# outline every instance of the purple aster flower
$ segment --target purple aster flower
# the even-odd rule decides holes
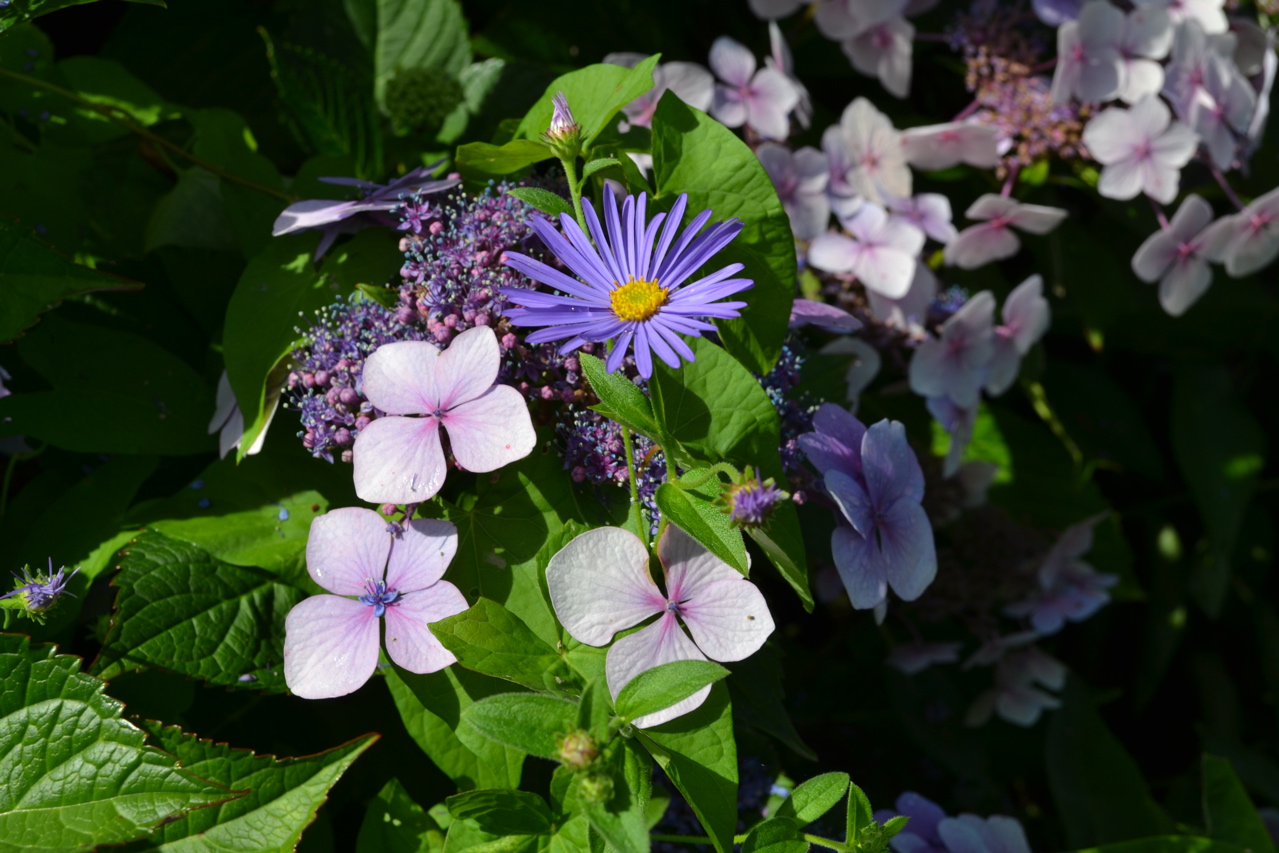
[[[889,586],[904,600],[916,599],[935,578],[937,563],[931,526],[920,504],[925,489],[922,470],[906,439],[902,423],[884,420],[867,429],[860,421],[837,405],[827,403],[818,410],[814,419],[815,432],[800,436],[800,445],[824,478],[824,482],[846,521],[832,533],[832,549],[836,565],[855,609],[871,609],[885,602]]]
[[[14,598],[20,600],[24,612],[38,619],[55,606],[61,596],[66,593],[66,587],[78,571],[79,566],[68,575],[63,567],[54,572],[50,557],[47,572],[30,573],[29,568],[24,567],[20,576],[15,573],[14,577],[18,579],[19,585],[12,591],[0,596],[0,600]]]
[[[1083,141],[1095,159],[1104,165],[1097,187],[1099,193],[1108,198],[1123,200],[1130,199],[1142,192],[1163,204],[1171,203],[1178,192],[1180,171],[1194,155],[1198,140],[1195,132],[1185,125],[1172,119],[1168,108],[1158,96],[1150,95],[1127,110],[1117,107],[1108,108],[1090,120],[1083,133]]]
[[[401,197],[410,194],[428,195],[456,186],[460,181],[455,178],[434,181],[430,175],[441,164],[437,163],[418,168],[384,186],[352,178],[320,178],[327,183],[354,187],[361,192],[361,198],[352,201],[306,200],[291,205],[282,212],[274,223],[273,237],[304,230],[317,229],[323,233],[314,256],[317,260],[327,251],[338,236],[357,232],[366,228],[380,225],[395,226],[395,220],[388,214],[401,204]]]
[[[899,853],[950,853],[938,834],[938,825],[948,817],[942,808],[932,801],[914,792],[903,792],[895,802],[896,810],[881,810],[874,813],[873,819],[881,825],[898,816],[905,816],[910,819],[905,828],[890,842],[890,846]]]
[[[744,482],[731,485],[727,491],[726,500],[731,524],[741,527],[761,527],[766,525],[772,514],[776,503],[788,497],[787,493],[777,488],[772,478],[760,482],[758,469],[753,477],[747,476]]]
[[[553,110],[551,121],[546,134],[556,140],[561,140],[577,133],[580,129],[574,118],[565,94],[561,91],[556,93],[552,98]]]
[[[559,351],[566,354],[586,343],[616,339],[606,364],[610,372],[616,371],[633,342],[637,370],[644,379],[652,375],[653,353],[673,369],[695,357],[680,334],[696,336],[716,328],[701,318],[735,319],[746,303],[716,301],[754,286],[750,279],[731,277],[744,268],[737,262],[686,285],[686,281],[742,230],[742,223],[735,219],[716,224],[699,234],[712,212],[703,210],[675,239],[687,205],[687,195],[681,194],[669,214],[658,213],[651,222],[646,219],[646,195],[626,196],[620,211],[611,189],[606,189],[603,204],[608,236],[588,199],[584,212],[595,246],[570,215],[561,214],[562,235],[544,218],[533,216],[531,226],[547,247],[581,279],[576,280],[522,253],[508,252],[505,264],[568,295],[504,288],[500,291],[519,306],[507,314],[512,325],[547,327],[526,336],[529,344],[565,340]]]
[[[805,147],[793,152],[781,144],[765,143],[757,149],[757,155],[773,183],[790,221],[795,240],[805,241],[813,239],[824,231],[829,221],[831,209],[826,193],[828,177],[828,163],[823,153],[811,147]]]
[[[1104,512],[1072,526],[1064,532],[1045,558],[1038,571],[1039,588],[1030,598],[1005,607],[1004,614],[1017,618],[1028,618],[1035,631],[1043,637],[1060,631],[1066,621],[1080,622],[1090,617],[1110,600],[1108,589],[1119,581],[1117,576],[1099,573],[1081,559],[1092,547],[1094,527],[1105,518]]]
[[[726,36],[721,36],[713,43],[709,58],[710,68],[723,83],[716,86],[711,107],[711,115],[728,127],[748,126],[766,139],[784,140],[789,134],[789,114],[799,103],[800,95],[781,71],[768,67],[757,70],[756,59],[747,47]]]
[[[1180,316],[1204,294],[1212,282],[1212,273],[1206,255],[1205,231],[1213,218],[1212,208],[1201,196],[1188,195],[1167,226],[1146,239],[1132,258],[1131,267],[1140,280],[1150,283],[1159,282],[1159,298],[1164,311],[1173,316]]]

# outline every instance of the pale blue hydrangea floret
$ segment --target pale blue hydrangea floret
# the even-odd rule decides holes
[[[1031,853],[1022,825],[1015,818],[999,815],[983,818],[973,814],[963,814],[950,818],[939,805],[914,792],[904,792],[896,801],[896,810],[881,810],[874,813],[874,820],[881,825],[895,817],[903,815],[910,819],[906,826],[890,843],[892,849],[901,853]]]

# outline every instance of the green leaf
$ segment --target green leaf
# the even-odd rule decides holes
[[[660,53],[647,58],[631,69],[604,63],[592,65],[565,74],[551,82],[542,96],[529,110],[516,130],[516,137],[535,139],[549,127],[553,111],[552,98],[559,92],[564,92],[575,120],[582,128],[583,149],[588,149],[600,133],[608,127],[621,108],[653,87],[653,70],[660,58]]]
[[[1171,821],[1153,798],[1138,766],[1105,725],[1083,687],[1072,676],[1062,694],[1063,706],[1050,717],[1046,748],[1046,764],[1053,798],[1065,825],[1067,839],[1072,847],[1133,839],[1172,831]]]
[[[784,482],[785,475],[779,458],[780,428],[776,411],[756,378],[728,353],[701,337],[688,342],[697,359],[675,370],[657,362],[649,387],[655,417],[660,429],[671,435],[683,452],[694,458],[679,460],[684,467],[693,468],[698,460],[708,463],[726,460],[740,467],[759,467],[763,475]],[[751,535],[799,596],[809,611],[814,604],[808,586],[804,541],[794,505],[783,501],[777,505],[767,531],[751,530]]]
[[[584,165],[580,180],[584,182],[597,172],[615,166],[621,166],[620,160],[610,157],[605,157],[592,160]]]
[[[466,22],[459,3],[454,0],[377,0],[377,32],[374,50],[374,84],[377,103],[384,106],[386,83],[400,70],[434,68],[458,75],[471,63],[471,54]]]
[[[194,853],[211,850],[229,853],[291,853],[335,783],[350,766],[379,736],[371,734],[315,755],[296,758],[278,758],[220,744],[153,721],[139,723],[159,746],[177,757],[186,771],[232,790],[245,792],[241,798],[190,814],[180,820],[163,825],[139,850],[158,850],[167,853]]]
[[[623,687],[616,699],[617,714],[628,721],[666,709],[696,693],[704,687],[728,676],[730,671],[717,664],[704,660],[680,660],[666,663],[640,673]]]
[[[443,831],[433,818],[410,796],[398,779],[392,778],[379,792],[370,804],[360,828],[356,843],[355,853],[440,853],[444,842]]]
[[[1227,759],[1207,754],[1203,755],[1203,809],[1207,833],[1214,839],[1235,844],[1258,853],[1274,853],[1275,847],[1265,823],[1261,820],[1256,807]]]
[[[383,148],[382,125],[374,104],[367,95],[372,82],[367,71],[350,67],[318,50],[272,39],[264,26],[257,30],[266,45],[266,53],[280,101],[292,120],[297,135],[312,152],[323,155],[348,158],[355,164],[356,178],[373,179],[380,177]]]
[[[146,225],[143,236],[143,248],[148,253],[167,247],[205,250],[218,253],[239,253],[236,235],[223,198],[223,184],[215,174],[201,167],[194,167],[181,171],[176,185],[157,202]]]
[[[0,754],[7,757],[5,783],[0,789],[0,853],[88,850],[100,845],[116,844],[148,835],[156,825],[194,809],[237,796],[182,769],[173,757],[146,746],[144,733],[121,718],[122,704],[103,695],[104,682],[79,672],[80,659],[54,653],[53,646],[31,647],[27,637],[5,634],[0,639]]]
[[[444,772],[462,789],[497,787],[519,787],[524,752],[503,746],[482,735],[463,718],[463,713],[478,700],[510,688],[505,682],[457,667],[449,667],[439,672],[421,675],[396,668],[387,671],[387,682],[402,719],[409,733],[436,766]]]
[[[509,693],[486,697],[462,711],[462,718],[485,736],[496,742],[532,755],[557,760],[560,739],[575,728],[577,706],[569,701],[539,694],[523,693]]]
[[[702,497],[696,492],[683,489],[673,483],[662,483],[656,491],[655,498],[658,508],[664,517],[691,536],[726,563],[745,575],[749,575],[749,566],[744,542],[740,531],[732,526],[723,508]],[[719,489],[719,481],[713,478],[710,482],[717,493]],[[681,480],[695,474],[696,470],[685,474]]]
[[[742,845],[742,853],[805,853],[809,848],[808,842],[804,840],[800,825],[791,816],[781,815],[761,821],[751,829]]]
[[[397,290],[381,285],[362,283],[356,284],[356,289],[371,301],[388,309],[394,309],[399,303],[399,295]]]
[[[650,848],[645,814],[652,772],[652,764],[638,747],[627,740],[615,740],[610,746],[610,754],[603,768],[597,767],[595,773],[607,772],[613,781],[612,796],[604,803],[590,802],[579,797],[579,807],[590,823],[591,827],[614,853],[646,853]]]
[[[298,337],[295,329],[303,319],[333,300],[334,294],[314,271],[310,260],[315,241],[313,236],[288,235],[274,238],[261,253],[250,260],[228,305],[224,333],[224,356],[229,379],[245,424],[245,432],[237,455],[241,460],[264,425],[263,415],[268,378],[276,364],[292,350]]]
[[[261,569],[234,566],[212,558],[207,552],[186,542],[151,532],[138,535],[121,553],[120,572],[112,582],[119,588],[111,629],[92,670],[106,680],[141,666],[156,666],[219,685],[285,692],[282,670],[284,620],[289,610],[306,596],[302,590]],[[242,684],[240,676],[251,674],[256,680]]]
[[[854,783],[850,783],[848,791],[846,826],[846,841],[850,844],[858,839],[865,828],[874,822],[872,809],[868,798],[862,790]]]
[[[577,815],[562,825],[552,838],[549,848],[549,853],[589,853],[590,847],[589,837],[590,827],[588,820],[584,815]]]
[[[592,679],[586,685],[581,694],[578,704],[577,727],[588,731],[594,737],[602,742],[608,739],[608,724],[613,712],[613,705],[605,681],[600,679]]]
[[[573,210],[572,204],[561,196],[544,189],[533,187],[516,187],[507,190],[508,194],[520,199],[536,209],[553,217],[557,217],[561,214],[572,214]]]
[[[557,693],[577,692],[581,686],[580,678],[562,659],[555,649],[545,643],[514,615],[495,602],[481,597],[475,605],[463,612],[432,623],[429,628],[443,646],[455,655],[462,666],[492,676],[515,682],[535,690]]]
[[[659,423],[654,419],[652,403],[642,390],[621,373],[609,373],[603,360],[586,353],[580,353],[579,357],[583,372],[601,403],[592,407],[596,411],[632,430],[647,436],[660,443],[661,436]]]
[[[742,232],[712,259],[715,270],[734,262],[741,262],[755,285],[743,295],[748,303],[739,320],[716,321],[726,349],[757,373],[768,373],[780,355],[797,286],[796,256],[790,224],[770,178],[753,151],[731,130],[683,102],[670,91],[661,98],[653,118],[653,171],[657,196],[670,205],[680,193],[688,193],[688,211],[714,210],[714,222],[736,217],[744,223]]]
[[[133,122],[144,127],[150,127],[162,121],[179,118],[179,110],[167,102],[149,86],[132,74],[120,63],[94,56],[75,56],[57,62],[57,72],[65,79],[66,87],[81,98],[101,106],[126,113]],[[96,109],[74,103],[67,112],[65,124],[49,122],[45,139],[72,146],[101,143],[131,135],[129,129],[117,122],[112,121]]]
[[[484,832],[472,821],[453,820],[449,827],[444,846],[443,853],[460,853],[465,850],[469,853],[543,853],[550,845],[551,839],[545,835],[509,835],[505,836]]]
[[[737,819],[737,751],[733,734],[732,711],[727,689],[721,684],[716,684],[706,701],[697,709],[665,724],[638,732],[638,738],[690,805],[719,853],[732,853]]]
[[[530,139],[516,139],[499,146],[481,142],[468,143],[458,147],[455,159],[456,166],[463,175],[472,178],[501,177],[519,172],[536,163],[553,157],[551,150],[542,142]]]
[[[795,788],[789,797],[779,807],[775,815],[793,819],[801,828],[815,821],[835,806],[849,790],[849,775],[841,772],[831,772],[810,779]]]
[[[1174,454],[1202,515],[1211,546],[1209,555],[1190,583],[1200,605],[1213,618],[1220,613],[1229,585],[1232,555],[1245,512],[1250,504],[1268,453],[1263,429],[1244,403],[1232,392],[1229,372],[1222,366],[1195,366],[1179,369],[1174,386],[1171,431]]]
[[[186,117],[196,129],[193,151],[196,157],[256,186],[251,187],[240,182],[221,179],[221,197],[239,247],[246,258],[253,258],[275,240],[271,235],[273,223],[281,211],[283,199],[262,189],[282,192],[284,183],[274,163],[257,151],[257,143],[245,119],[229,109],[213,108],[189,112]]]
[[[206,429],[214,404],[212,390],[190,366],[149,339],[126,332],[67,320],[52,314],[16,344],[21,358],[53,386],[52,390],[10,395],[0,400],[0,435],[26,435],[65,449],[83,452],[182,455],[207,452],[217,445]],[[93,412],[92,426],[68,414],[76,412]]]
[[[800,756],[812,761],[818,760],[814,752],[802,741],[790,718],[785,705],[782,678],[782,652],[776,644],[770,641],[754,654],[743,660],[726,664],[734,676],[727,681],[730,690],[738,724],[748,725],[780,741]]]
[[[461,793],[445,799],[450,815],[456,820],[473,820],[482,831],[498,835],[533,835],[549,833],[554,819],[544,800],[538,794],[510,789],[481,789]]]

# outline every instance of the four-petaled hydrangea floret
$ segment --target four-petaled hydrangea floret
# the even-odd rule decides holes
[[[313,520],[306,548],[307,569],[313,580],[332,594],[314,595],[293,607],[285,620],[284,673],[289,689],[302,698],[328,698],[349,694],[364,684],[378,665],[380,624],[384,619],[386,654],[399,666],[414,673],[433,673],[456,661],[429,630],[429,624],[467,609],[467,603],[458,589],[441,578],[457,549],[457,527],[446,521],[420,519],[404,524],[401,535],[388,534],[385,519],[371,509],[350,507],[333,510]]]
[[[754,476],[746,475],[742,482],[729,485],[725,492],[724,499],[731,524],[745,528],[756,528],[765,526],[771,518],[777,503],[789,497],[786,492],[777,488],[772,477],[761,482],[757,469]]]
[[[365,426],[356,438],[353,453],[355,491],[363,501],[404,504],[422,502],[437,494],[448,471],[439,429],[447,429],[452,453],[459,467],[477,473],[491,472],[530,454],[537,441],[525,400],[513,387],[496,383],[500,366],[500,348],[492,328],[479,325],[459,335],[442,353],[432,343],[411,341],[389,343],[380,347],[366,360],[362,376],[363,392],[371,403],[387,415]]]
[[[54,572],[51,557],[47,573],[40,571],[32,574],[29,567],[23,567],[21,575],[13,573],[18,582],[14,590],[0,597],[0,600],[11,599],[11,602],[6,602],[7,608],[18,610],[39,621],[56,605],[63,594],[71,595],[65,590],[71,579],[79,570],[79,566],[67,575],[64,566]]]
[[[762,594],[754,585],[678,527],[670,524],[658,542],[658,557],[665,571],[666,593],[661,592],[648,571],[649,551],[643,542],[630,531],[611,527],[593,529],[576,537],[550,560],[545,573],[554,610],[569,634],[580,642],[597,647],[607,645],[615,634],[658,615],[659,619],[613,643],[607,654],[604,674],[614,701],[629,681],[645,671],[676,660],[738,661],[749,657],[761,647],[775,626]],[[712,689],[708,686],[668,708],[630,721],[639,728],[654,726],[693,711],[705,701]]]
[[[704,210],[680,233],[679,227],[687,206],[687,194],[679,197],[669,212],[646,218],[646,194],[625,197],[620,209],[611,189],[606,189],[603,206],[607,233],[589,200],[584,202],[584,215],[595,245],[568,214],[560,216],[562,235],[549,221],[534,215],[529,223],[542,241],[579,279],[573,278],[541,262],[517,252],[508,252],[504,264],[560,291],[564,295],[501,287],[501,293],[518,306],[507,313],[512,326],[544,326],[526,337],[528,343],[563,341],[559,352],[568,353],[588,342],[616,341],[606,361],[608,372],[616,372],[633,343],[636,368],[645,379],[652,375],[654,354],[673,369],[695,356],[681,336],[716,330],[705,318],[733,319],[747,303],[716,301],[754,286],[751,279],[732,278],[745,267],[736,262],[689,284],[684,283],[743,229],[738,219],[713,225],[699,234],[713,213]]]

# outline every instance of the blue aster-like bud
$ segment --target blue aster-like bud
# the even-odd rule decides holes
[[[63,567],[54,572],[50,557],[48,572],[39,571],[31,573],[30,568],[24,566],[21,576],[14,572],[17,583],[14,590],[0,597],[0,607],[21,613],[38,622],[43,622],[48,612],[52,610],[64,594],[68,595],[66,588],[72,578],[79,570],[78,566],[68,575]]]
[[[564,92],[558,92],[552,97],[553,111],[549,127],[543,134],[544,139],[560,159],[574,159],[581,150],[581,128],[574,118]]]

